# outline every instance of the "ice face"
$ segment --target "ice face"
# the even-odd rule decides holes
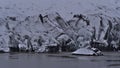
[[[39,38],[37,37],[42,36],[45,41],[44,43],[46,46],[45,42],[49,43],[52,39],[52,43],[56,41],[56,38],[62,34],[64,34],[68,36],[69,38],[73,40],[76,45],[78,43],[76,42],[79,37],[83,37],[83,41],[84,40],[90,41],[94,33],[95,35],[96,40],[98,40],[104,42],[104,39],[105,35],[109,35],[109,34],[113,35],[111,37],[118,41],[117,37],[119,36],[119,28],[115,28],[115,30],[114,31],[115,24],[119,24],[120,19],[119,21],[120,14],[119,10],[120,5],[120,1],[116,0],[74,0],[76,1],[70,0],[58,0],[60,1],[52,0],[9,0],[0,0],[0,27],[0,35],[5,41],[8,47],[9,37],[10,36],[9,34],[10,32],[14,33],[15,36],[20,36],[21,39],[24,40],[23,36],[27,35],[31,37],[33,40],[33,37]],[[76,14],[79,16],[80,14],[84,16],[81,19],[80,17],[76,18],[72,17]],[[41,22],[39,16],[41,14],[42,14],[44,22]],[[107,41],[109,37],[110,40],[110,37],[111,36],[107,37]],[[109,24],[111,21],[111,25]],[[102,21],[102,26],[101,24]],[[6,38],[7,36],[7,40]],[[49,38],[49,42],[48,40]]]

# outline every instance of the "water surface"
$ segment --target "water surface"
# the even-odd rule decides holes
[[[104,52],[104,56],[76,56],[72,55],[69,53],[52,54],[46,54],[30,53],[4,53],[0,54],[0,68],[120,68],[120,53],[118,52]]]

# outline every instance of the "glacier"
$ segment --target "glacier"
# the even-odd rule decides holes
[[[0,0],[0,50],[2,50],[9,51],[8,47],[14,47],[19,49],[22,51],[30,50],[35,50],[35,52],[44,52],[48,51],[44,48],[47,46],[55,46],[59,45],[60,49],[62,46],[65,51],[72,51],[77,49],[81,47],[85,47],[86,42],[87,43],[96,44],[99,46],[92,45],[96,47],[101,47],[110,48],[113,50],[119,50],[120,48],[120,37],[119,39],[120,31],[120,11],[119,13],[120,7],[120,1],[118,0],[74,0],[76,1],[70,0],[59,0],[61,1],[53,0],[4,0]],[[64,49],[63,45],[64,46],[68,46],[68,48]],[[38,40],[40,41],[38,44]]]

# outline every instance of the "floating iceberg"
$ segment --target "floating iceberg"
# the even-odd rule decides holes
[[[0,48],[0,53],[6,53],[10,52],[10,49],[8,48]]]
[[[87,56],[99,56],[104,54],[100,53],[102,52],[95,48],[81,48],[71,53],[74,55],[78,55]]]

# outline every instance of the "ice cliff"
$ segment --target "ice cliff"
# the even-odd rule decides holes
[[[75,49],[79,47],[82,47],[86,42],[91,43],[91,41],[94,42],[99,42],[104,44],[100,46],[111,47],[117,49],[120,47],[119,42],[120,44],[120,22],[120,1],[118,0],[58,0],[60,1],[54,0],[0,0],[0,48],[7,48],[11,46],[19,46],[19,44],[25,44],[25,39],[29,39],[29,40],[31,43],[32,48],[34,49],[41,48],[37,45],[41,44],[43,44],[41,46],[53,45],[58,44],[63,45],[67,45]],[[40,43],[38,44],[38,40],[41,39],[43,39],[39,41],[43,43]]]

